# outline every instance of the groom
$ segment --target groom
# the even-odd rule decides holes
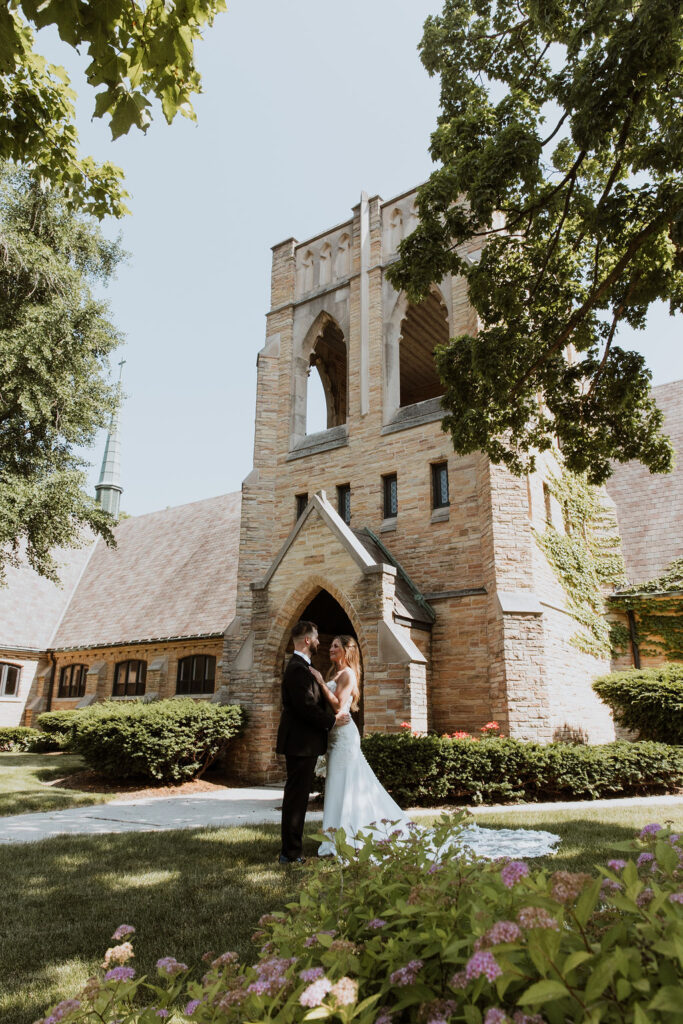
[[[277,736],[276,753],[285,755],[287,776],[284,791],[281,826],[282,844],[279,862],[285,864],[294,862],[303,863],[302,851],[304,822],[317,758],[327,751],[327,733],[336,724],[343,725],[349,722],[349,714],[340,712],[336,717],[323,695],[311,665],[311,658],[319,644],[317,626],[312,621],[302,620],[296,624],[292,633],[294,652],[285,670],[282,685],[282,698],[283,708]]]

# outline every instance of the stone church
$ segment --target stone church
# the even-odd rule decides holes
[[[0,724],[30,720],[45,708],[85,706],[93,700],[183,696],[240,702],[249,710],[249,727],[234,752],[241,776],[258,782],[281,778],[282,768],[273,752],[280,707],[280,678],[295,621],[313,618],[321,633],[319,668],[327,670],[326,643],[340,631],[357,636],[365,674],[361,714],[364,731],[396,730],[406,721],[414,730],[475,730],[494,718],[506,735],[543,741],[576,733],[595,743],[613,738],[612,718],[590,689],[593,678],[610,670],[610,662],[582,653],[571,642],[577,624],[566,609],[566,596],[535,538],[549,522],[562,531],[562,515],[548,484],[558,465],[552,453],[540,460],[537,473],[518,479],[479,454],[456,456],[440,426],[442,389],[431,358],[435,345],[477,325],[462,279],[445,278],[420,305],[412,305],[386,281],[384,271],[396,259],[397,245],[416,223],[415,190],[386,202],[363,194],[350,219],[303,243],[290,238],[273,248],[270,312],[258,366],[253,469],[237,494],[121,521],[116,551],[98,544],[65,555],[65,589],[59,593],[22,566],[0,598],[0,663],[18,669],[14,694],[0,694]],[[666,551],[667,560],[683,555],[683,528],[671,529],[671,514],[683,521],[683,483],[679,469],[671,478],[642,483],[644,499],[669,510]],[[117,449],[111,437],[98,492],[102,501],[119,496]],[[313,432],[307,420],[307,394],[316,376],[325,392],[326,427]],[[675,444],[683,447],[682,381],[665,388]],[[629,485],[613,493],[623,537],[642,516],[628,501]],[[646,558],[637,565],[643,581],[666,567]]]

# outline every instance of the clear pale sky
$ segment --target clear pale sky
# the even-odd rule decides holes
[[[437,0],[347,0],[342,6],[323,0],[234,0],[197,48],[205,92],[196,99],[197,126],[180,118],[169,128],[158,109],[145,137],[137,131],[113,143],[103,122],[89,120],[94,100],[80,71],[87,65],[51,35],[40,34],[38,48],[48,59],[66,66],[79,97],[78,120],[82,152],[119,164],[125,171],[132,215],[106,232],[121,231],[130,259],[106,293],[114,320],[126,336],[124,374],[125,403],[122,412],[122,508],[135,515],[239,489],[252,464],[257,351],[262,348],[269,297],[270,247],[291,235],[302,241],[347,218],[363,190],[389,199],[426,179],[432,167],[427,148],[438,110],[438,81],[429,79],[416,54],[424,17],[441,9]],[[683,378],[683,317],[671,318],[661,306],[651,315],[647,331],[619,338],[646,355],[656,384]],[[97,481],[104,437],[92,451],[91,485]]]

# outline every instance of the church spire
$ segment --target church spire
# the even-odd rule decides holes
[[[97,500],[104,510],[109,512],[118,520],[122,488],[120,482],[120,454],[121,446],[119,428],[119,414],[121,395],[121,382],[122,370],[125,360],[119,362],[120,370],[118,388],[118,395],[119,403],[116,411],[112,416],[106,442],[99,481],[95,488]]]

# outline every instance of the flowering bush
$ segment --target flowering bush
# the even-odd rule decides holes
[[[398,733],[376,733],[365,736],[362,741],[363,752],[380,781],[402,806],[433,805],[440,802],[488,802],[526,800],[588,799],[651,792],[670,792],[683,784],[683,747],[647,742],[632,743],[620,742],[597,746],[584,746],[553,743],[545,745],[498,737],[491,722],[482,728],[482,739],[457,733],[455,738],[434,735],[416,736],[407,728]]]
[[[280,1024],[321,1020],[375,1024],[448,1024],[673,1024],[683,1005],[683,839],[653,823],[631,845],[635,859],[613,860],[596,875],[533,869],[523,862],[483,862],[445,854],[440,862],[431,860],[417,831],[408,842],[397,837],[374,843],[368,840],[356,856],[341,831],[336,834],[339,862],[307,866],[299,899],[283,912],[265,915],[254,938],[261,948],[252,964],[240,964],[234,951],[210,957],[203,977],[194,981],[185,965],[166,955],[157,962],[158,980],[138,979],[129,963],[133,957],[131,925],[118,928],[103,963],[103,977],[91,978],[77,998],[62,1002],[38,1024],[65,1022],[155,1024],[159,1019],[200,1024],[276,1021]],[[458,823],[444,818],[435,828],[436,847],[444,849]]]

